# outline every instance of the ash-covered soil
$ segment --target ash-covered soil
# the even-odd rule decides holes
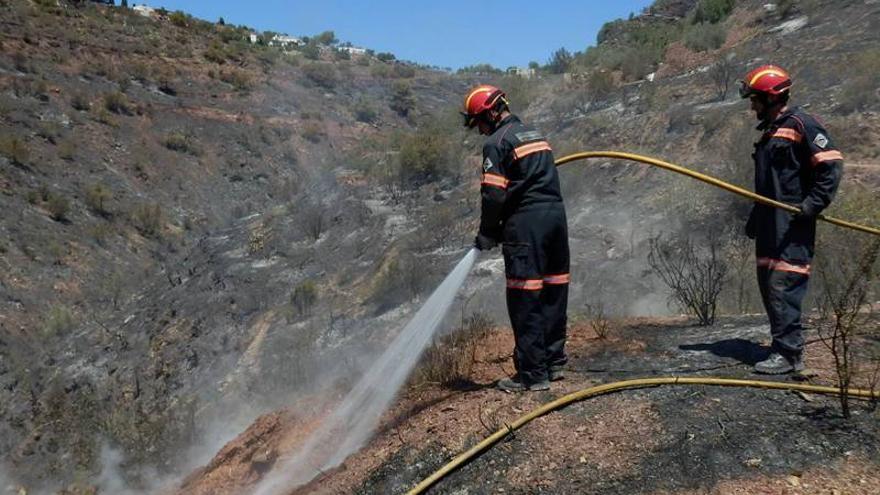
[[[880,482],[876,469],[880,463],[878,415],[875,405],[857,401],[851,419],[842,418],[835,398],[778,391],[700,386],[669,386],[622,392],[586,400],[532,422],[489,451],[434,486],[428,493],[466,494],[489,493],[770,493],[877,493]],[[769,352],[757,343],[766,340],[766,326],[759,317],[728,319],[710,328],[664,324],[646,325],[636,323],[620,330],[608,341],[594,340],[572,346],[569,380],[538,396],[542,403],[593,382],[608,382],[638,377],[680,375],[770,379],[753,375],[750,366]],[[358,493],[403,493],[452,458],[438,442],[429,442],[423,449],[403,448],[362,484]],[[819,382],[829,372],[826,349],[818,342],[809,346],[808,360]],[[512,411],[531,409],[513,405],[530,400],[528,396],[513,396]],[[476,432],[468,446],[488,435],[484,432]]]
[[[842,418],[837,398],[780,391],[702,386],[667,386],[620,392],[591,398],[533,421],[431,488],[427,493],[454,494],[513,493],[517,494],[622,493],[693,494],[761,493],[770,494],[875,494],[880,483],[877,469],[880,464],[880,414],[873,403],[854,400],[852,418]],[[509,328],[498,329],[482,341],[470,383],[454,390],[433,385],[406,390],[372,441],[335,470],[325,473],[306,486],[291,489],[291,494],[402,494],[461,452],[519,416],[555,398],[600,383],[650,376],[704,376],[782,380],[791,378],[753,376],[750,365],[766,356],[767,329],[762,316],[725,318],[711,328],[693,326],[680,319],[627,321],[618,324],[606,339],[597,339],[588,326],[576,323],[570,331],[568,377],[545,392],[509,395],[491,387],[494,381],[513,370],[509,355],[513,343]],[[247,465],[265,460],[245,455],[226,466],[244,465],[249,479],[219,487],[195,475],[183,493],[244,493],[261,474]],[[828,350],[818,340],[808,345],[811,383],[832,384],[833,366]],[[302,427],[288,425],[280,442],[291,449],[302,434]],[[279,439],[238,439],[241,444],[279,443]],[[859,341],[860,352],[876,350],[877,342]],[[864,387],[871,374],[867,371],[856,376],[856,386]]]

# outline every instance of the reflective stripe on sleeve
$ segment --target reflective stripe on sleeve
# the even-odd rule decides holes
[[[543,281],[545,284],[552,285],[559,285],[568,284],[570,281],[570,273],[560,274],[548,275],[544,276]]]
[[[498,174],[490,173],[484,173],[482,177],[481,185],[487,185],[501,188],[506,190],[508,186],[509,182],[506,178]]]
[[[535,142],[526,144],[519,146],[513,150],[513,154],[514,160],[518,160],[530,154],[542,151],[552,151],[552,149],[546,141]]]
[[[780,271],[796,273],[806,275],[810,275],[811,265],[797,265],[789,263],[783,260],[761,257],[757,259],[757,266],[761,267],[765,267],[773,271]]]
[[[526,290],[541,290],[543,287],[543,279],[515,279],[507,278],[507,288],[511,289]]]
[[[784,139],[795,142],[801,142],[803,138],[801,134],[794,129],[788,128],[778,128],[771,136],[771,138],[779,138]]]
[[[812,156],[812,164],[815,166],[822,162],[828,161],[843,160],[843,157],[840,151],[834,150],[829,151],[819,152]]]

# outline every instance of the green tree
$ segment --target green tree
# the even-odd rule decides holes
[[[332,30],[328,30],[321,33],[317,35],[313,38],[316,43],[324,45],[332,45],[337,44],[338,40]]]
[[[406,81],[395,81],[392,86],[391,102],[389,103],[389,107],[399,115],[403,117],[408,117],[415,108],[415,98],[412,92],[411,86]]]
[[[693,18],[693,23],[697,24],[706,22],[711,23],[717,23],[725,19],[731,12],[735,5],[735,0],[700,0],[695,8]]]
[[[573,60],[572,54],[563,47],[553,53],[546,67],[548,71],[553,74],[561,74],[566,72],[569,68]]]

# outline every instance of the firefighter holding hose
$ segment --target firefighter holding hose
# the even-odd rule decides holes
[[[474,246],[481,250],[490,250],[501,242],[507,282],[506,302],[515,338],[514,361],[516,375],[498,381],[498,388],[510,392],[548,390],[549,382],[564,378],[562,368],[567,361],[565,353],[569,275],[569,254],[567,224],[557,172],[551,147],[543,135],[510,113],[505,93],[497,87],[479,84],[465,96],[463,116],[466,128],[477,128],[480,134],[488,136],[483,148],[481,191],[481,222]]]
[[[752,70],[741,83],[740,96],[750,99],[751,107],[760,123],[761,139],[754,145],[755,193],[797,207],[800,213],[794,214],[762,204],[755,203],[746,225],[746,234],[756,241],[757,275],[760,292],[769,319],[772,338],[772,352],[769,358],[756,364],[755,372],[766,374],[784,374],[803,370],[804,339],[801,318],[801,305],[807,290],[816,237],[816,218],[832,201],[842,175],[843,157],[824,127],[817,119],[798,108],[788,106],[792,81],[787,71],[772,65],[765,65]]]

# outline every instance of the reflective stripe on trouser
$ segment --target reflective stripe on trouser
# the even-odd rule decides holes
[[[514,362],[517,372],[527,384],[548,380],[549,367],[563,366],[567,361],[564,349],[566,337],[569,260],[567,228],[563,203],[544,203],[530,206],[513,213],[505,222],[503,252],[508,286],[506,296],[508,310],[515,337]]]
[[[770,323],[773,350],[785,354],[795,354],[803,352],[804,345],[803,326],[801,320],[801,313],[802,303],[807,291],[809,276],[795,271],[775,270],[765,266],[757,266],[757,273],[758,282],[763,302]]]

